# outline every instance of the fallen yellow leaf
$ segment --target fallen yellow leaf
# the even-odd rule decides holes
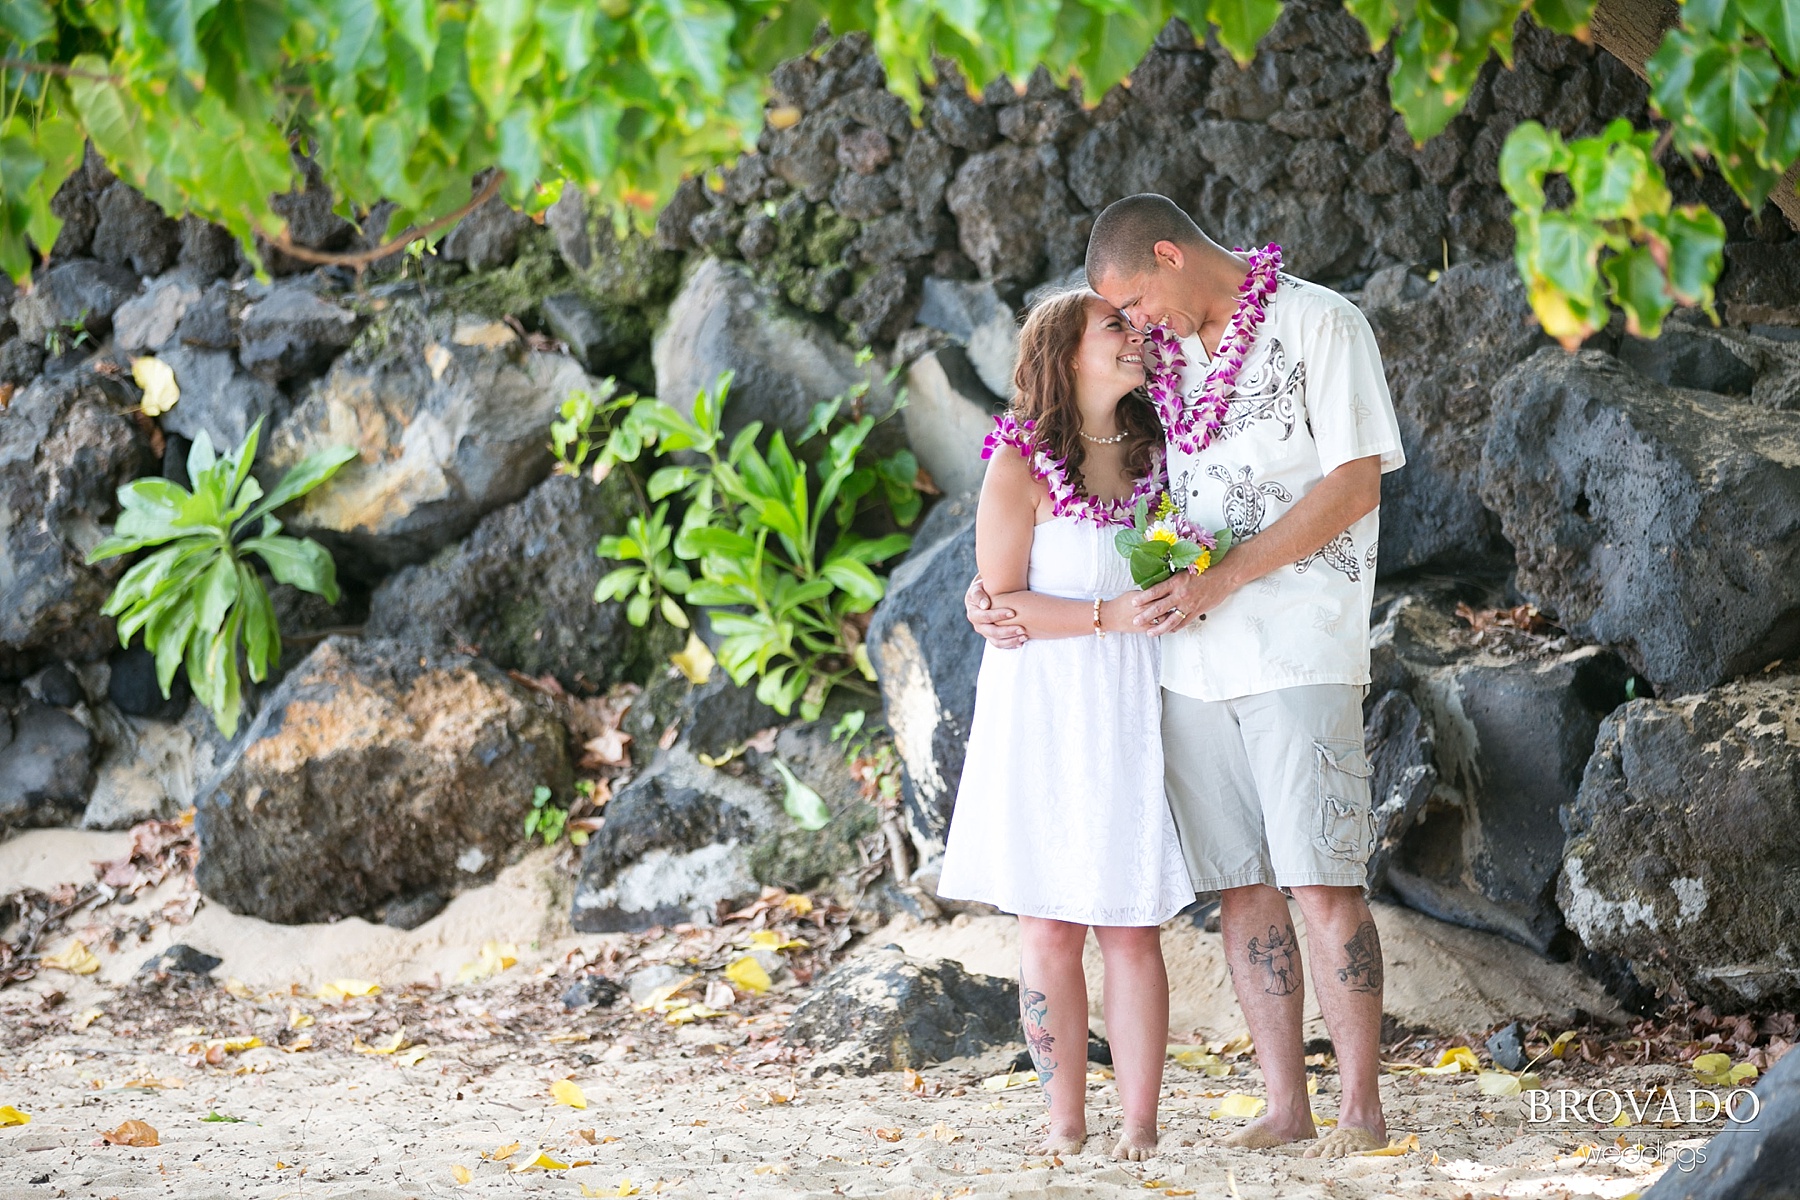
[[[316,999],[337,1000],[369,996],[377,993],[381,990],[378,984],[356,979],[340,979],[323,984],[315,993]]]
[[[983,1079],[981,1086],[984,1090],[1001,1091],[1036,1083],[1039,1078],[1036,1072],[1010,1072],[1005,1074],[991,1076]]]
[[[930,1130],[921,1132],[920,1137],[929,1137],[934,1140],[948,1144],[961,1140],[963,1135],[945,1122],[940,1120],[934,1124]]]
[[[694,1003],[684,1003],[667,1009],[665,1019],[669,1024],[680,1025],[695,1021],[725,1015],[721,1011],[702,1004]]]
[[[472,1180],[472,1174],[468,1168],[458,1164],[453,1164],[451,1168],[453,1177],[459,1185],[466,1185]]]
[[[643,1001],[634,1005],[635,1011],[655,1011],[665,1013],[674,1008],[690,1004],[689,1000],[676,998],[678,994],[696,981],[699,975],[690,975],[682,979],[659,987],[650,992]]]
[[[463,964],[458,973],[457,984],[467,984],[484,980],[517,964],[517,947],[513,944],[490,940],[481,947],[477,961]]]
[[[751,948],[773,951],[782,951],[792,948],[807,948],[809,943],[802,939],[785,937],[776,931],[766,930],[759,930],[752,933],[750,937]],[[807,901],[809,908],[811,902]]]
[[[1217,1055],[1203,1048],[1191,1047],[1171,1051],[1172,1058],[1180,1065],[1202,1072],[1212,1078],[1221,1078],[1231,1075],[1231,1067]]]
[[[759,1175],[786,1174],[789,1169],[787,1165],[782,1163],[766,1163],[755,1166],[752,1173]]]
[[[1445,1050],[1440,1056],[1435,1066],[1421,1069],[1420,1074],[1438,1074],[1479,1073],[1480,1069],[1479,1061],[1472,1049],[1466,1046],[1457,1046]]]
[[[0,1127],[14,1126],[28,1124],[33,1119],[30,1115],[10,1105],[0,1106]]]
[[[358,1037],[353,1037],[352,1050],[358,1053],[373,1055],[392,1055],[405,1048],[407,1044],[404,1027],[383,1042],[372,1045],[364,1042]]]
[[[82,1012],[71,1019],[71,1028],[77,1031],[84,1030],[105,1014],[98,1008],[90,1008]]]
[[[288,1025],[289,1030],[296,1030],[314,1025],[314,1018],[310,1015],[305,1013],[296,1006],[290,1006]]]
[[[767,992],[772,985],[772,981],[763,966],[751,955],[744,955],[733,962],[727,967],[724,973],[727,979],[736,986],[757,995]]]
[[[254,993],[244,982],[234,977],[228,977],[222,987],[226,993],[240,999],[254,999]]]
[[[303,1035],[291,1042],[280,1047],[284,1052],[295,1053],[312,1048],[313,1040],[310,1035]]]
[[[900,1141],[903,1136],[903,1130],[897,1127],[878,1127],[873,1130],[873,1135],[881,1140],[892,1143]]]
[[[670,662],[695,686],[704,685],[708,680],[717,661],[711,651],[695,632],[690,631],[684,650],[670,656]]]
[[[395,1061],[406,1066],[415,1066],[431,1052],[429,1046],[417,1045],[395,1054]]]
[[[1521,1082],[1517,1076],[1498,1071],[1483,1071],[1478,1074],[1477,1083],[1480,1095],[1498,1097],[1519,1095],[1522,1089]]]
[[[797,916],[805,916],[811,913],[814,907],[813,901],[807,895],[796,893],[790,893],[783,898],[780,905]]]
[[[490,1161],[499,1162],[503,1161],[515,1154],[521,1149],[523,1143],[513,1142],[497,1148],[492,1152],[482,1152],[482,1157]]]
[[[1208,1046],[1216,1053],[1227,1058],[1240,1056],[1251,1051],[1253,1047],[1253,1040],[1248,1033],[1243,1033],[1225,1042]]]
[[[83,976],[95,973],[101,968],[99,960],[80,939],[72,939],[62,949],[40,959],[41,966]]]
[[[515,1164],[509,1169],[515,1173],[534,1169],[553,1170],[567,1170],[570,1164],[553,1159],[546,1152],[541,1152],[531,1161],[521,1164]]]
[[[1621,1128],[1630,1126],[1632,1122],[1631,1118],[1626,1112],[1622,1111],[1609,1122],[1612,1126]]]
[[[101,1133],[102,1139],[109,1144],[133,1147],[153,1147],[161,1144],[157,1131],[144,1121],[133,1119],[125,1121],[115,1129]]]
[[[1405,1139],[1392,1139],[1386,1147],[1376,1149],[1354,1152],[1352,1156],[1365,1157],[1395,1157],[1402,1156],[1418,1148],[1418,1138],[1416,1134],[1409,1134]]]
[[[265,1043],[258,1037],[252,1036],[248,1037],[225,1039],[210,1039],[206,1044],[208,1048],[216,1047],[225,1054],[233,1054],[260,1047]]]
[[[640,1189],[627,1178],[621,1178],[615,1187],[610,1190],[591,1190],[587,1184],[581,1184],[583,1197],[628,1197],[640,1194]]]
[[[1549,1048],[1551,1056],[1560,1060],[1564,1055],[1567,1048],[1577,1036],[1576,1031],[1568,1030],[1558,1035]]]
[[[1230,1092],[1223,1097],[1218,1107],[1208,1114],[1213,1120],[1223,1117],[1238,1118],[1254,1118],[1262,1113],[1266,1102],[1261,1098],[1238,1092]]]
[[[154,356],[132,358],[132,377],[143,391],[142,412],[151,417],[158,417],[170,410],[178,401],[180,393],[170,366]]]
[[[570,1080],[556,1080],[551,1087],[551,1094],[555,1102],[578,1109],[586,1109],[587,1100],[581,1087]]]

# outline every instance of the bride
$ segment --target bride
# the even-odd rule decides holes
[[[938,891],[945,898],[980,901],[1020,916],[1021,1014],[1025,1037],[1049,1107],[1051,1124],[1040,1153],[1077,1153],[1086,1139],[1087,994],[1081,959],[1088,928],[1094,929],[1105,963],[1104,1010],[1124,1119],[1114,1158],[1146,1159],[1157,1143],[1157,1105],[1167,1038],[1168,988],[1157,927],[1194,898],[1164,790],[1157,652],[1147,635],[1134,631],[1131,571],[1112,543],[1141,497],[1153,502],[1162,489],[1164,435],[1144,395],[1143,337],[1108,303],[1085,288],[1052,296],[1034,308],[1021,330],[1014,402],[986,443],[988,466],[978,507],[976,552],[982,580],[996,607],[1014,610],[1027,639],[1018,649],[984,649],[971,732]]]

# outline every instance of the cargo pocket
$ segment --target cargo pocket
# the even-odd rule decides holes
[[[1334,857],[1366,863],[1374,845],[1374,821],[1368,779],[1371,772],[1361,740],[1315,739],[1315,767],[1319,813],[1315,840],[1320,850]]]

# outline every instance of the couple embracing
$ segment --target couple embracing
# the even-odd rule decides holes
[[[1363,893],[1374,830],[1361,720],[1382,473],[1403,465],[1399,433],[1375,342],[1362,313],[1335,292],[1281,273],[1279,247],[1235,255],[1214,243],[1167,197],[1144,194],[1117,201],[1096,218],[1086,257],[1088,287],[1041,300],[1021,330],[1014,403],[990,437],[976,528],[979,575],[967,598],[968,616],[986,641],[971,732],[939,886],[942,897],[986,902],[1021,918],[1021,1021],[1050,1110],[1044,1153],[1075,1153],[1085,1142],[1087,995],[1081,960],[1087,929],[1093,928],[1105,962],[1104,1010],[1124,1120],[1113,1157],[1139,1160],[1154,1153],[1170,997],[1157,927],[1205,892],[1218,892],[1225,956],[1267,1086],[1268,1113],[1227,1140],[1254,1149],[1307,1140],[1306,1155],[1333,1157],[1387,1144],[1377,1085],[1383,972],[1378,934]],[[1154,508],[1165,490],[1175,509],[1167,524],[1184,532],[1230,531],[1229,551],[1140,591],[1114,540],[1143,499]],[[1312,979],[1339,1064],[1341,1091],[1336,1128],[1318,1137],[1302,1061],[1303,963],[1287,897],[1304,915]]]

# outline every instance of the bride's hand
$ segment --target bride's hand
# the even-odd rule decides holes
[[[977,575],[965,594],[965,615],[978,634],[997,648],[1007,649],[1022,646],[1027,640],[1026,631],[1022,626],[1006,624],[1016,617],[1016,611],[1008,608],[993,608],[991,599]]]

